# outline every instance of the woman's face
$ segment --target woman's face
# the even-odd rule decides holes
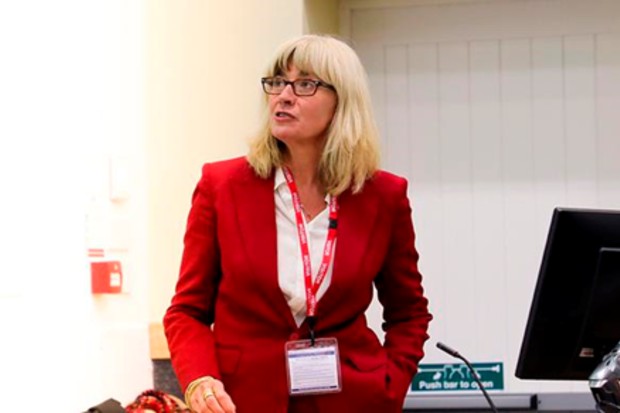
[[[334,114],[337,103],[337,97],[336,92],[320,85],[313,96],[295,96],[292,85],[287,85],[279,95],[269,95],[268,105],[269,109],[271,131],[272,135],[289,146],[294,145],[322,145]],[[292,64],[281,76],[290,81],[301,79],[321,80],[312,73],[301,72]]]

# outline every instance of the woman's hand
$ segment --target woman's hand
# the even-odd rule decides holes
[[[192,411],[198,413],[236,413],[236,408],[230,397],[224,389],[223,383],[219,380],[210,377],[209,379],[202,382],[193,390],[188,401]]]

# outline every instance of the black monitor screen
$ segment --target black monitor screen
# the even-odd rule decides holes
[[[525,379],[586,380],[602,359],[620,340],[620,211],[611,211],[556,208],[553,213],[546,245],[517,365],[516,376]]]

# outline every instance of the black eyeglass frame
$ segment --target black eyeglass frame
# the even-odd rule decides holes
[[[273,76],[275,77],[265,77],[261,78],[261,82],[263,90],[266,94],[271,95],[277,95],[281,94],[288,85],[291,85],[294,94],[301,97],[314,96],[318,90],[319,87],[324,87],[331,90],[336,91],[334,86],[325,82],[318,80],[303,78],[290,81],[281,77]],[[297,92],[296,85],[300,82],[309,82],[315,85],[314,91],[310,94],[300,94]],[[276,79],[284,83],[284,86],[281,91],[277,92],[268,92],[266,84],[270,81],[276,80]]]

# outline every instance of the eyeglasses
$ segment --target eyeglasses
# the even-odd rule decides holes
[[[262,86],[265,93],[271,95],[280,95],[288,85],[292,86],[293,91],[296,96],[312,96],[316,94],[319,86],[321,86],[335,91],[334,86],[319,80],[307,79],[299,79],[292,81],[287,80],[281,77],[266,77],[261,79]]]

